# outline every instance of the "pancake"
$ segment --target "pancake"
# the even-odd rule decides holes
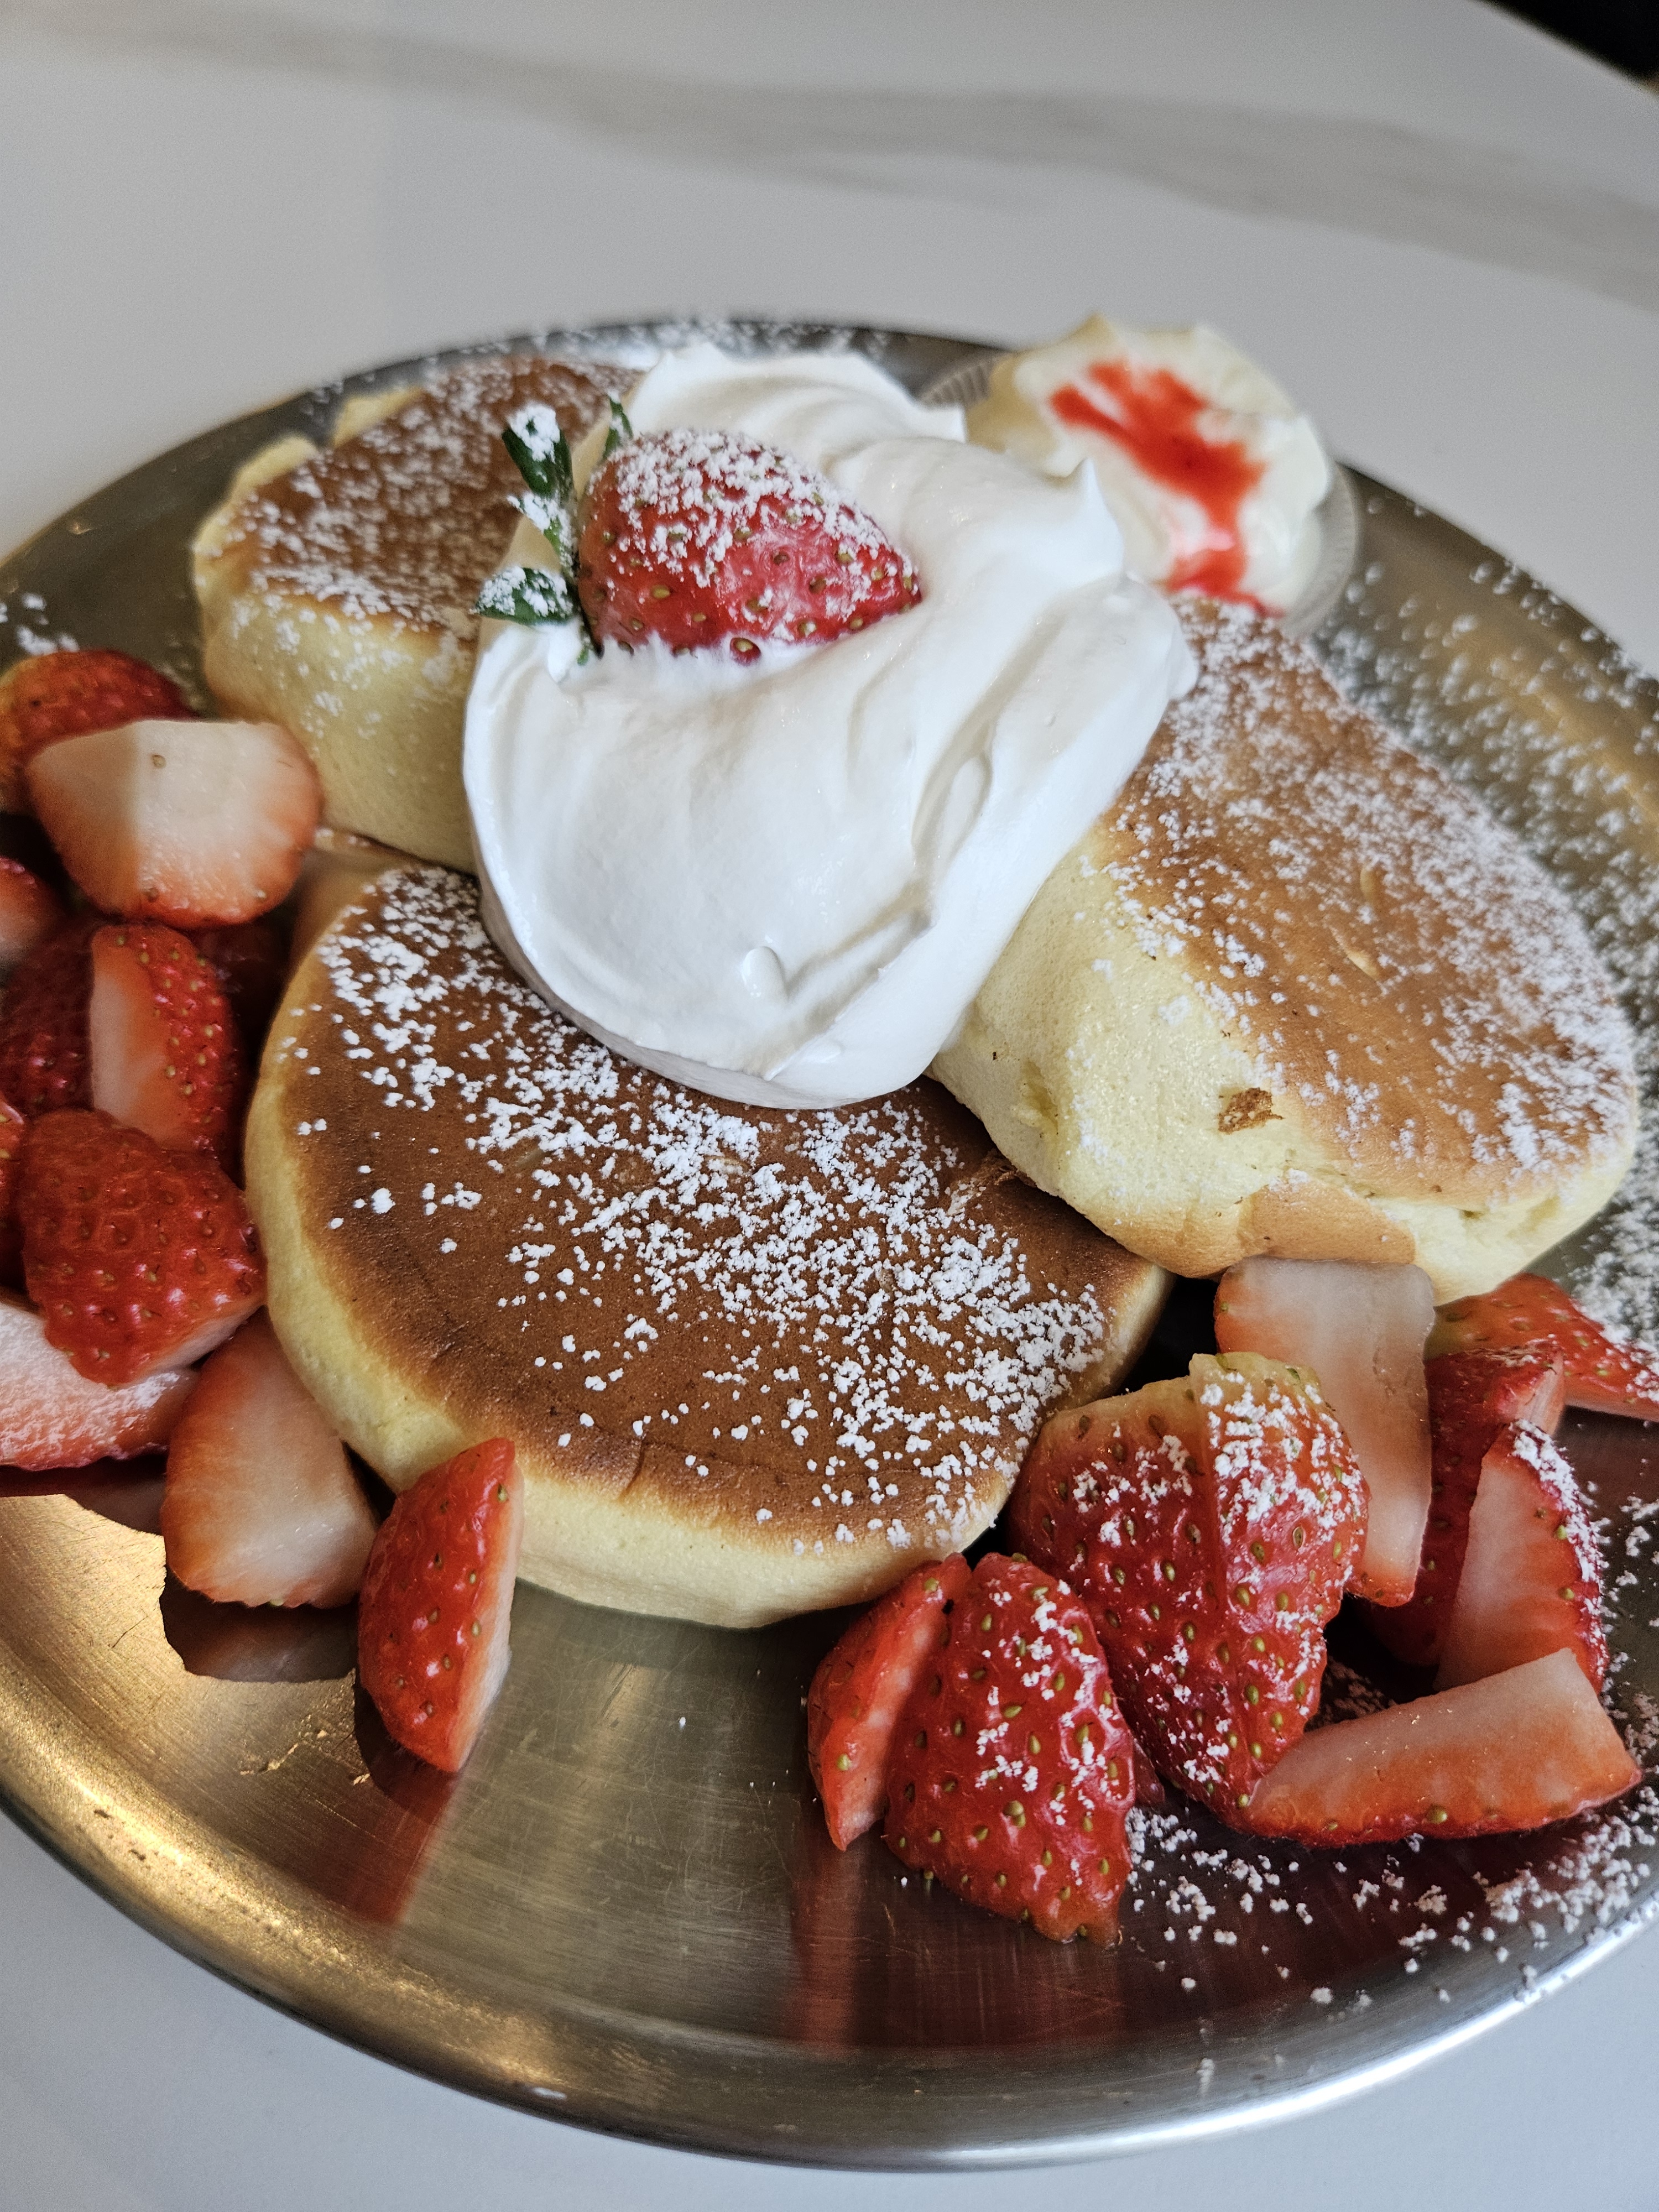
[[[396,1488],[470,1442],[511,1435],[528,1479],[523,1573],[591,1602],[738,1626],[870,1597],[918,1563],[968,1544],[996,1515],[1044,1416],[1113,1389],[1150,1333],[1167,1280],[1009,1168],[974,1120],[927,1080],[865,1105],[814,1115],[731,1105],[684,1089],[617,1057],[548,1007],[514,975],[483,933],[471,880],[433,868],[392,873],[368,884],[300,963],[271,1030],[246,1135],[249,1198],[268,1253],[271,1316],[298,1371],[338,1431]]]
[[[319,454],[302,439],[283,440],[245,468],[196,538],[193,574],[202,616],[206,679],[228,714],[279,721],[307,746],[322,777],[325,823],[423,857],[470,868],[472,848],[460,773],[462,723],[478,623],[472,610],[480,583],[498,564],[517,520],[508,496],[523,487],[499,435],[509,415],[533,401],[553,406],[573,438],[599,419],[607,392],[624,387],[627,374],[520,355],[477,358],[434,378],[429,388],[345,403],[332,450]]]
[[[1635,1094],[1631,1038],[1584,930],[1565,897],[1506,829],[1335,690],[1307,653],[1245,611],[1189,604],[1183,616],[1201,665],[1196,689],[1172,708],[1126,790],[1046,883],[933,1073],[978,1115],[1007,1158],[1127,1246],[1186,1276],[1207,1276],[1251,1254],[1419,1264],[1442,1301],[1492,1288],[1596,1212],[1615,1190],[1634,1147]]]

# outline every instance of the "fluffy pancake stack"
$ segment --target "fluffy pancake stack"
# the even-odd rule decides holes
[[[325,454],[292,439],[255,458],[197,536],[194,575],[203,618],[204,674],[227,713],[281,722],[307,746],[322,777],[326,823],[423,857],[470,868],[472,848],[460,773],[461,729],[478,624],[472,610],[480,584],[497,564],[518,519],[508,499],[523,486],[500,440],[507,417],[532,401],[554,407],[573,439],[592,424],[627,375],[529,356],[479,357],[442,374],[424,392],[399,392],[343,411],[335,446]]]
[[[473,882],[434,869],[380,878],[302,960],[272,1030],[246,1135],[247,1188],[269,1259],[270,1310],[292,1360],[339,1432],[397,1487],[471,1441],[510,1435],[527,1480],[523,1573],[586,1601],[739,1626],[872,1595],[921,1559],[960,1549],[995,1517],[1044,1415],[1114,1387],[1149,1334],[1166,1281],[1009,1168],[974,1121],[927,1081],[860,1108],[797,1115],[713,1102],[621,1060],[548,1008],[514,977],[483,933]]]
[[[1194,691],[1172,708],[1124,793],[1047,882],[935,1071],[1024,1171],[1128,1245],[1184,1275],[1207,1276],[1250,1253],[1420,1264],[1442,1301],[1494,1286],[1598,1210],[1617,1186],[1634,1146],[1635,1098],[1631,1040],[1582,924],[1520,843],[1470,798],[1340,696],[1309,656],[1256,617],[1208,606],[1188,617],[1201,672]]]

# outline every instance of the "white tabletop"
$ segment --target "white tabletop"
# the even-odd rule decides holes
[[[342,370],[489,331],[677,309],[797,312],[1021,339],[1063,329],[1097,305],[1134,320],[1211,320],[1261,358],[1313,411],[1335,449],[1515,555],[1652,665],[1659,664],[1651,516],[1659,511],[1659,100],[1470,0],[841,0],[834,9],[736,0],[1,0],[0,542],[15,542],[95,484],[208,423]],[[126,1922],[0,1820],[0,2207],[106,2212],[356,2203],[414,2212],[469,2203],[840,2203],[848,2185],[601,2141],[467,2100],[349,2051],[228,1988]],[[1139,2184],[1299,2212],[1341,2196],[1358,2212],[1428,2191],[1467,2205],[1652,2203],[1646,2101],[1659,2035],[1659,1951],[1647,1936],[1522,2018],[1394,2086],[1306,2120],[1093,2169],[857,2186],[860,2203],[1094,2204]]]

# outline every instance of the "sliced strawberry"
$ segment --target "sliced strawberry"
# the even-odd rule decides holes
[[[340,1443],[293,1371],[266,1315],[256,1314],[210,1357],[171,1441],[161,1515],[168,1569],[179,1582],[216,1601],[254,1605],[334,1607],[348,1602],[359,1588],[376,1530],[376,1521]]]
[[[1404,1607],[1365,1608],[1370,1626],[1388,1649],[1409,1663],[1427,1668],[1437,1664],[1461,1573],[1469,1521],[1485,1455],[1498,1432],[1513,1421],[1553,1431],[1565,1407],[1565,1371],[1548,1350],[1493,1349],[1442,1354],[1426,1364],[1433,1455],[1431,1510],[1415,1589]]]
[[[510,1613],[523,1524],[523,1485],[512,1441],[497,1437],[467,1449],[428,1472],[398,1498],[374,1541],[363,1581],[359,1612],[359,1680],[394,1740],[432,1765],[454,1772],[466,1761],[507,1669]]]
[[[1496,1675],[1309,1733],[1264,1780],[1249,1808],[1248,1827],[1254,1834],[1288,1837],[1301,1844],[1340,1846],[1425,1834],[1443,1838],[1522,1831],[1564,1819],[1619,1796],[1640,1779],[1640,1771],[1571,1653],[1559,1651]]]
[[[27,805],[22,771],[26,762],[42,747],[64,737],[146,719],[189,718],[194,713],[171,680],[142,660],[112,649],[76,649],[31,657],[15,664],[0,677],[0,809],[15,812]]]
[[[54,893],[30,870],[10,858],[0,858],[0,984],[7,981],[27,954],[62,925],[65,918],[62,904]]]
[[[20,1299],[0,1293],[0,1463],[36,1473],[87,1466],[104,1458],[122,1459],[158,1450],[166,1445],[197,1383],[194,1371],[170,1369],[152,1372],[141,1381],[116,1389],[84,1379],[64,1352],[48,1343],[42,1318]]]
[[[320,789],[308,756],[275,724],[143,721],[62,740],[32,758],[26,771],[34,809],[75,883],[106,914],[192,928],[244,922],[275,907],[291,888],[318,825]]]
[[[100,929],[92,941],[93,985],[88,1012],[91,1104],[153,1139],[166,1150],[210,1150],[228,1170],[234,1167],[246,1073],[239,1034],[227,999],[210,965],[185,936],[164,924],[114,923]]]
[[[1380,1605],[1404,1603],[1415,1584],[1431,1498],[1431,1446],[1423,1346],[1435,1319],[1430,1279],[1419,1267],[1256,1257],[1227,1270],[1218,1287],[1214,1320],[1218,1345],[1222,1352],[1252,1352],[1312,1370],[1352,1446],[1370,1492],[1369,1531],[1356,1589]]]
[[[1309,1375],[1250,1354],[1195,1357],[1189,1376],[1054,1417],[1040,1433],[1016,1490],[1010,1524],[1012,1542],[1076,1588],[1090,1608],[1134,1736],[1164,1776],[1235,1823],[1255,1789],[1316,1711],[1326,1655],[1322,1628],[1337,1609],[1364,1546],[1366,1487],[1344,1434]]]
[[[21,962],[0,1001],[0,1091],[27,1120],[64,1108],[83,1106],[89,1103],[86,1016],[91,988],[90,942],[102,919],[95,915],[81,915],[36,945]]]
[[[228,1001],[249,1060],[256,1062],[271,1018],[283,992],[288,971],[288,951],[282,931],[272,921],[262,919],[221,928],[211,928],[193,933],[191,941],[213,970]]]
[[[166,1152],[151,1139],[97,1112],[70,1111],[45,1116],[29,1126],[24,1141],[18,1207],[22,1225],[25,1276],[30,1295],[43,1314],[46,1334],[90,1380],[120,1387],[163,1367],[189,1365],[223,1340],[264,1300],[264,1267],[242,1195],[208,1155]]]
[[[1028,1561],[986,1555],[951,1614],[947,1647],[918,1680],[895,1731],[889,1762],[885,1841],[905,1864],[938,1878],[973,1902],[1006,1917],[1024,1918],[1056,1941],[1083,1934],[1102,1943],[1115,1940],[1117,1901],[1130,1869],[1124,1819],[1134,1799],[1133,1747],[1114,1698],[1109,1674],[1085,1609],[1060,1581]]]
[[[1522,1273],[1491,1292],[1458,1301],[1446,1307],[1438,1317],[1429,1347],[1431,1356],[1483,1347],[1549,1349],[1559,1358],[1565,1370],[1568,1405],[1645,1420],[1659,1419],[1659,1359],[1644,1348],[1614,1337],[1581,1310],[1559,1285],[1542,1276]]]
[[[807,1700],[808,1765],[823,1804],[832,1841],[842,1850],[878,1822],[886,1804],[886,1763],[893,1729],[921,1674],[935,1662],[948,1636],[948,1615],[969,1581],[969,1569],[960,1554],[919,1568],[857,1619],[826,1656],[815,1674]]]
[[[0,1283],[10,1286],[21,1286],[21,1231],[16,1208],[17,1188],[21,1175],[21,1145],[26,1122],[3,1099],[0,1099]]]
[[[675,429],[634,438],[595,471],[584,495],[580,527],[578,591],[595,636],[628,647],[655,635],[677,650],[726,642],[738,658],[753,658],[762,639],[827,641],[916,604],[923,594],[914,569],[874,521],[822,475],[776,450],[719,430]]]
[[[1467,1546],[1435,1687],[1439,1691],[1504,1671],[1553,1651],[1569,1650],[1598,1692],[1605,1679],[1608,1655],[1601,1619],[1601,1565],[1595,1535],[1567,1462],[1545,1431],[1516,1423],[1500,1430],[1485,1455],[1468,1531]]]

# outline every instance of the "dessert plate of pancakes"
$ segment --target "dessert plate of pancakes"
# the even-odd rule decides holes
[[[518,1590],[510,1674],[486,1735],[459,1778],[424,1768],[391,1742],[356,1684],[350,1616],[214,1607],[167,1578],[156,1525],[159,1468],[0,1480],[0,1793],[33,1831],[106,1895],[194,1958],[329,2033],[451,2084],[590,2127],[712,2152],[851,2166],[1008,2164],[1127,2148],[1308,2107],[1395,2074],[1534,2002],[1659,1911],[1659,1802],[1646,1786],[1603,1811],[1528,1835],[1315,1853],[1233,1835],[1183,1800],[1135,1815],[1137,1860],[1115,1949],[1049,1943],[919,1883],[871,1838],[843,1854],[830,1844],[807,1778],[802,1700],[846,1617],[866,1549],[848,1533],[830,1580],[801,1501],[758,1497],[771,1403],[745,1351],[747,1309],[793,1328],[787,1368],[920,1326],[905,1297],[944,1234],[981,1255],[939,1327],[964,1445],[959,1496],[993,1479],[999,1437],[1031,1425],[1012,1373],[1060,1354],[1074,1396],[1183,1370],[1206,1341],[1209,1287],[1133,1259],[1018,1171],[938,1084],[832,1119],[836,1139],[794,1151],[756,1110],[666,1108],[654,1079],[631,1093],[541,1022],[520,986],[477,980],[491,956],[468,906],[451,792],[422,787],[414,763],[378,841],[440,866],[380,876],[395,855],[341,836],[333,854],[369,920],[322,939],[266,1070],[273,1130],[313,1098],[302,1149],[253,1137],[261,1227],[307,1323],[297,1358],[379,1464],[426,1463],[448,1447],[443,1407],[558,1393],[551,1367],[616,1349],[596,1273],[643,1263],[633,1245],[496,1249],[554,1144],[623,1194],[635,1160],[681,1177],[705,1231],[650,1246],[674,1316],[605,1376],[625,1413],[635,1389],[687,1422],[673,1452],[616,1456],[628,1424],[571,1435],[546,1408],[541,1540],[589,1566]],[[1340,690],[1507,826],[1577,913],[1636,1033],[1644,1122],[1659,1122],[1659,830],[1652,799],[1659,688],[1574,611],[1493,551],[1378,483],[1339,471],[1314,581],[1290,618]],[[696,338],[740,353],[854,349],[930,399],[972,400],[989,362],[982,344],[900,331],[744,321],[553,330],[383,367],[211,430],[93,495],[0,567],[0,663],[63,641],[123,648],[161,665],[210,712],[265,650],[255,623],[230,651],[234,548],[214,525],[237,473],[276,446],[293,463],[421,387],[513,388],[520,356],[550,357],[594,392]],[[1603,1534],[1613,1707],[1642,1754],[1659,1747],[1659,1434],[1579,1413],[1562,1437]],[[1541,1263],[1606,1319],[1650,1340],[1659,1322],[1659,1176],[1646,1139],[1616,1198]],[[434,498],[394,550],[441,684],[470,663],[470,589],[421,571],[422,530],[483,574],[501,555]],[[514,1092],[490,1157],[456,1134],[479,1101],[428,1073],[465,1065],[464,983],[519,1024],[538,1088]],[[1064,1098],[1002,1096],[968,1033],[940,1069],[959,1097],[1028,1133],[1030,1171],[1055,1188]],[[1492,1114],[1506,1096],[1478,1052],[1399,1068],[1379,1111],[1401,1121],[1461,1064]],[[1326,1705],[1361,1712],[1401,1688],[1335,1626]],[[1530,946],[1466,915],[1452,984],[1480,962],[1526,993]],[[803,1258],[752,1193],[795,1188],[808,1156],[826,1212]],[[375,1112],[339,1127],[356,1004],[380,1056]],[[387,993],[434,974],[448,996],[405,1048],[386,1044]],[[612,1575],[610,1524],[572,1517],[610,1485],[651,1504]],[[543,1267],[571,1292],[557,1328],[502,1355]],[[1228,1261],[1212,1225],[1187,1219],[1164,1243],[1195,1278]],[[1508,1232],[1480,1192],[1452,1194],[1445,1245]],[[1340,824],[1309,843],[1343,928]],[[884,1470],[867,1528],[927,1510]],[[731,1531],[794,1511],[801,1536],[744,1550]],[[716,1368],[733,1384],[723,1439],[695,1391]],[[883,1224],[886,1256],[860,1261],[848,1195]],[[1254,1140],[1272,1116],[1247,1088],[1222,1135]],[[902,1377],[869,1420],[920,1419]],[[425,1081],[443,1110],[398,1116],[398,1094]],[[334,603],[329,651],[361,607]],[[1330,972],[1342,1020],[1358,986]]]

